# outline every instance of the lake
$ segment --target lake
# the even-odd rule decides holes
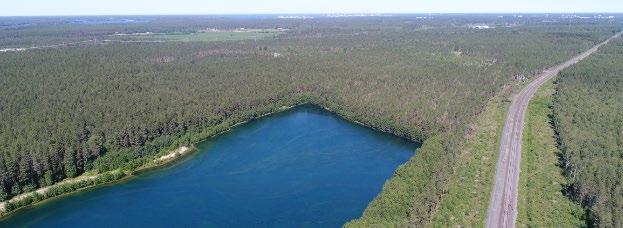
[[[339,227],[350,220],[360,217],[365,208],[381,190],[385,181],[391,177],[398,166],[409,160],[420,145],[397,137],[354,124],[315,106],[303,105],[284,112],[271,115],[239,126],[233,130],[205,141],[197,145],[199,151],[168,167],[148,172],[121,183],[98,187],[87,191],[71,194],[21,211],[0,222],[0,227],[187,227]]]

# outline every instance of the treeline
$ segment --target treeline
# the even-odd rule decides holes
[[[365,213],[359,224],[424,224],[442,195],[447,178],[451,175],[454,158],[471,122],[490,98],[519,75],[534,72],[567,59],[618,30],[612,23],[590,24],[539,24],[528,18],[521,27],[503,27],[485,30],[476,30],[457,25],[461,18],[444,18],[427,22],[408,17],[388,18],[294,20],[246,20],[247,26],[289,23],[292,29],[289,33],[270,40],[203,43],[184,42],[117,44],[37,50],[0,54],[0,162],[0,200],[92,170],[104,171],[116,169],[131,170],[151,160],[163,148],[196,142],[228,128],[234,124],[286,106],[308,102],[320,104],[348,118],[362,122],[378,129],[418,141],[427,141],[416,156],[399,169]],[[150,30],[163,29],[156,23],[150,23]],[[162,23],[164,27],[181,22],[173,20]],[[466,18],[462,23],[483,20],[479,18]],[[490,16],[486,19],[504,24],[506,19],[499,21]],[[94,25],[85,30],[95,30],[102,27]],[[57,32],[67,31],[63,24]],[[237,19],[231,24],[240,26]]]
[[[564,71],[559,75],[553,108],[554,112],[553,122],[559,138],[559,146],[562,151],[561,157],[565,174],[571,182],[567,192],[570,196],[583,204],[589,212],[590,225],[605,227],[623,227],[623,221],[623,46],[623,42],[620,38],[612,41],[588,59]]]

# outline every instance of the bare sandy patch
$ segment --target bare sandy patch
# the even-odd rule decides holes
[[[189,147],[185,146],[182,146],[177,149],[173,151],[166,155],[164,155],[154,160],[156,162],[161,162],[173,159],[184,155],[188,152],[189,152]]]

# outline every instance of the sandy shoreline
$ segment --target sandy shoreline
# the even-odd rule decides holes
[[[0,202],[0,212],[5,212],[6,208],[6,205],[8,202],[15,203],[27,198],[30,197],[34,196],[35,194],[44,195],[51,188],[79,182],[98,178],[102,174],[97,174],[93,175],[84,175],[73,178],[66,179],[60,182],[50,186],[43,187],[31,192],[23,193],[14,197],[9,200],[2,202]]]
[[[50,186],[43,187],[33,191],[25,193],[15,196],[8,200],[0,202],[0,217],[3,217],[6,211],[6,207],[7,203],[16,203],[33,196],[38,195],[43,195],[48,192],[51,188],[56,187],[77,183],[82,181],[86,181],[96,179],[100,177],[103,173],[91,175],[86,174],[73,178],[69,178]],[[185,146],[181,146],[167,154],[157,158],[153,160],[156,164],[160,164],[169,162],[174,160],[190,152],[190,147]],[[71,193],[70,191],[66,193]]]

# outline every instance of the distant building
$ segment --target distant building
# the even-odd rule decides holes
[[[493,28],[487,25],[470,25],[470,28],[475,29],[488,29]]]
[[[219,32],[219,30],[215,28],[204,28],[206,29],[201,29],[197,31],[199,32]]]

